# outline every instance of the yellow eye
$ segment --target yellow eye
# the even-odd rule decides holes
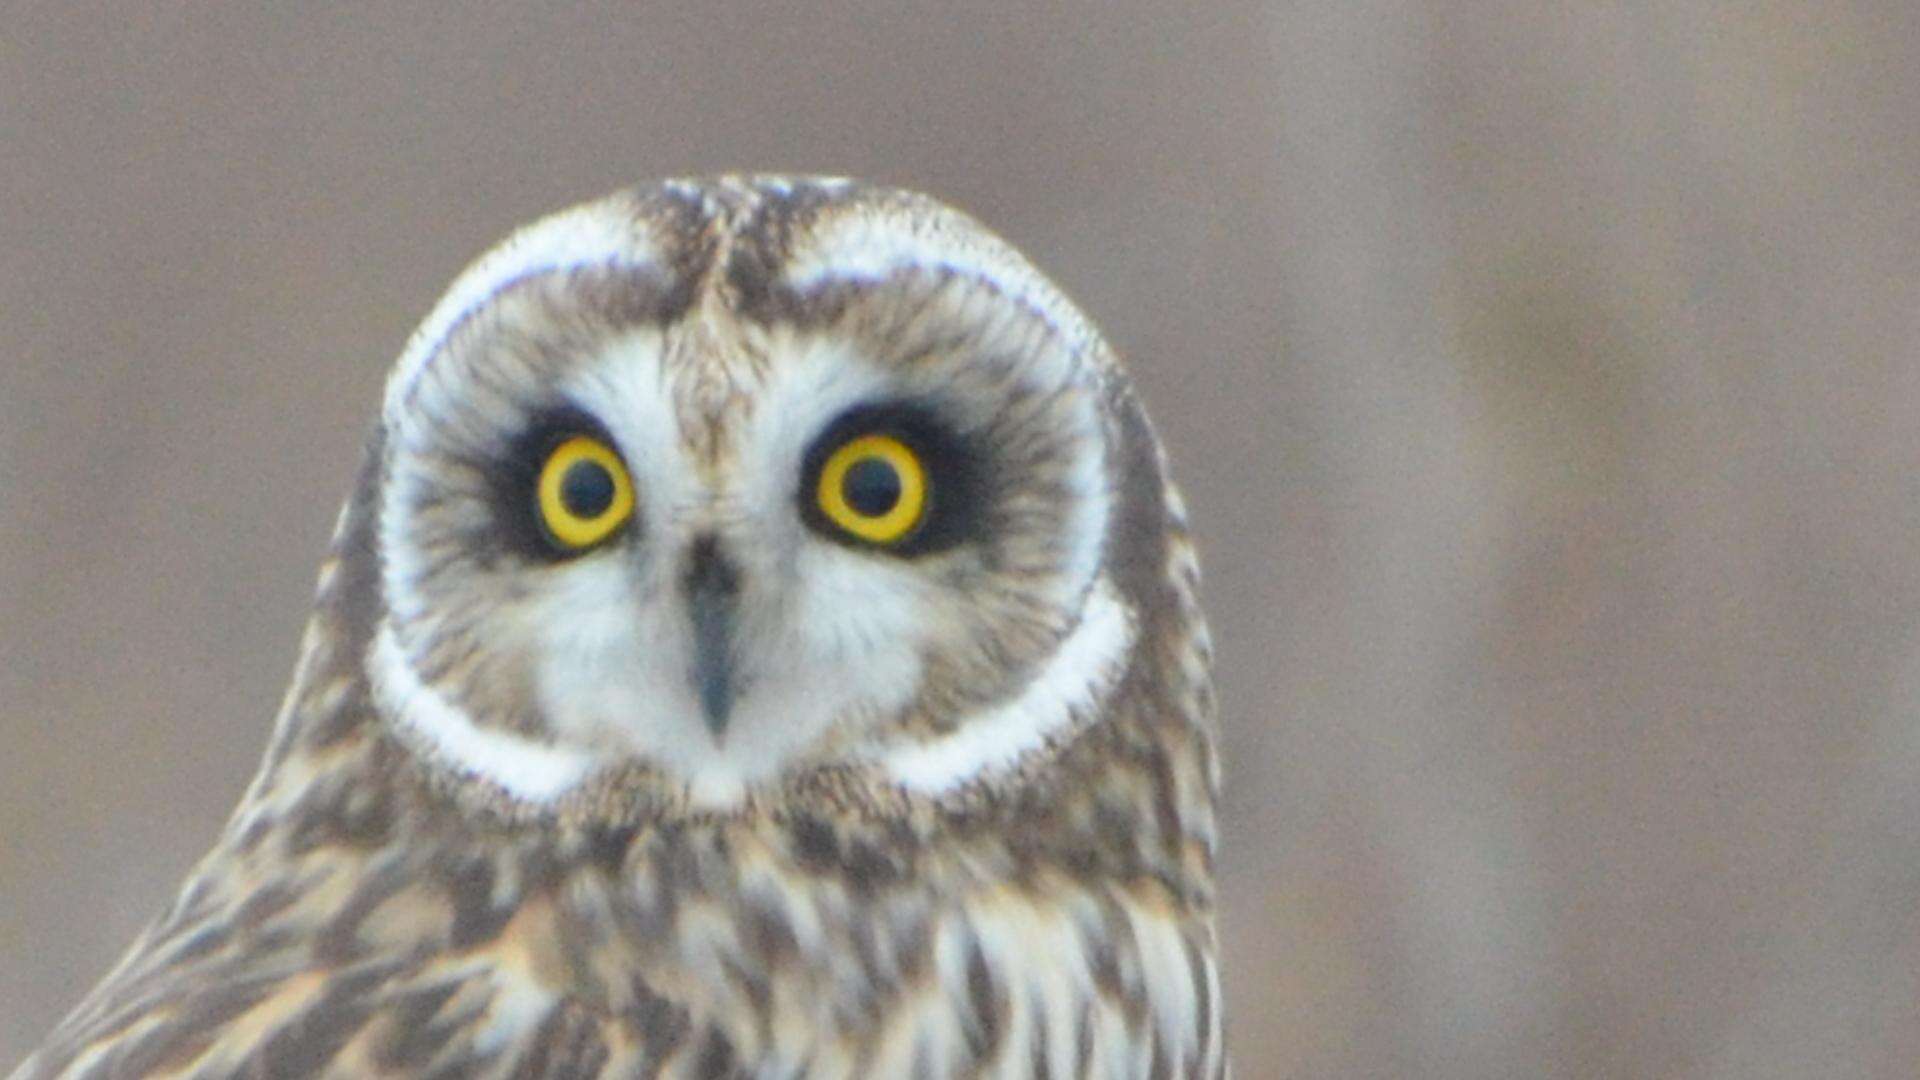
[[[631,482],[619,456],[609,447],[595,438],[577,435],[567,438],[552,450],[542,467],[537,484],[537,501],[540,520],[547,535],[558,547],[572,551],[581,551],[604,540],[630,518],[635,504]]]
[[[924,515],[927,499],[926,472],[917,455],[902,442],[888,435],[867,434],[848,441],[830,454],[820,472],[817,494],[818,507],[831,522],[855,538],[877,544],[891,544],[911,534]]]

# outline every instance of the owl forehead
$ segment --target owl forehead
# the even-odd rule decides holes
[[[384,414],[389,430],[400,430],[416,394],[452,348],[506,329],[555,360],[548,378],[564,379],[567,359],[589,356],[612,337],[653,335],[658,373],[684,435],[718,447],[721,428],[769,397],[754,393],[792,373],[781,370],[833,347],[911,379],[958,350],[1018,357],[1019,376],[1038,390],[1113,376],[1111,355],[1082,315],[1015,251],[970,219],[925,197],[837,180],[725,177],[708,181],[678,181],[620,193],[554,215],[516,232],[463,273],[410,339],[389,382]]]

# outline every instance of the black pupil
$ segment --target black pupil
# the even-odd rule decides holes
[[[878,457],[866,457],[857,461],[848,468],[842,480],[843,496],[847,505],[857,513],[866,517],[881,517],[891,511],[899,501],[902,492],[901,479],[893,465]]]
[[[582,460],[568,466],[562,478],[560,489],[561,502],[569,513],[579,518],[589,520],[597,518],[606,512],[613,502],[615,495],[614,479],[606,467],[596,461]]]

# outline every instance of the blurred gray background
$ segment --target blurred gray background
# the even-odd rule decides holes
[[[846,173],[927,190],[974,212],[1050,270],[1129,357],[1195,507],[1218,643],[1227,772],[1224,932],[1239,1075],[1912,1076],[1920,1051],[1920,530],[1920,363],[1920,10],[1909,2],[1120,4],[1033,7],[698,4],[542,12],[432,6],[186,6],[0,3],[0,1072],[107,968],[215,834],[253,769],[292,661],[316,565],[393,355],[459,267],[520,221],[643,178],[741,168]]]

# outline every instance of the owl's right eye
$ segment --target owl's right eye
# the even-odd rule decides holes
[[[606,540],[631,518],[635,506],[631,480],[618,454],[607,444],[592,436],[574,435],[559,442],[549,452],[540,470],[535,490],[536,512],[546,539],[557,549],[566,553],[582,552]]]

